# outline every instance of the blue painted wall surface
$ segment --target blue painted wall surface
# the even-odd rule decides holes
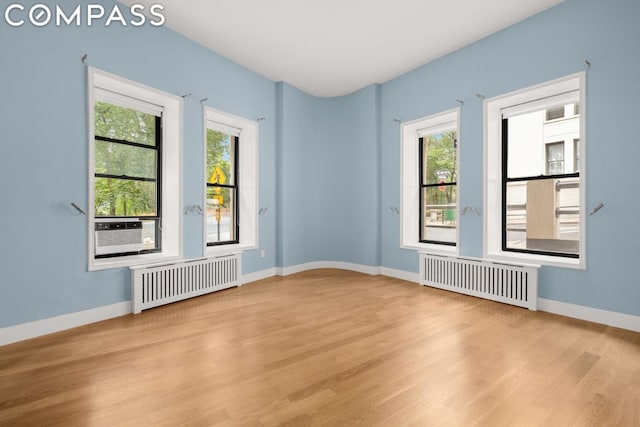
[[[640,116],[640,60],[636,45],[640,37],[640,3],[636,0],[570,0],[560,5],[389,82],[372,86],[350,95],[329,99],[312,97],[284,83],[276,84],[164,28],[78,27],[11,28],[0,24],[0,223],[4,224],[0,244],[0,328],[124,301],[130,298],[128,268],[87,273],[86,218],[68,206],[72,200],[87,208],[87,142],[85,70],[79,59],[86,53],[93,66],[174,94],[193,93],[184,103],[184,205],[201,204],[203,181],[201,97],[212,107],[252,119],[266,117],[260,125],[260,207],[270,208],[260,219],[259,241],[266,257],[253,250],[244,254],[243,273],[316,261],[340,261],[416,272],[418,268],[416,251],[400,250],[399,219],[388,207],[399,206],[400,172],[400,129],[393,119],[411,120],[455,107],[457,98],[465,101],[461,117],[460,206],[483,207],[483,106],[476,93],[491,97],[582,70],[585,58],[593,63],[588,78],[586,162],[587,208],[603,201],[605,208],[587,221],[587,271],[543,267],[540,297],[640,316],[640,283],[635,272],[640,234],[634,226],[634,213],[639,211],[636,165],[640,150],[635,124]],[[461,217],[461,255],[482,256],[482,218],[470,215]],[[201,216],[184,216],[184,257],[202,256]],[[67,0],[57,4],[75,6]]]
[[[0,223],[5,224],[0,240],[0,328],[115,303],[130,299],[130,281],[128,268],[87,273],[87,219],[68,205],[74,201],[87,208],[87,159],[86,80],[81,58],[86,52],[90,65],[174,94],[194,94],[184,102],[184,206],[201,204],[204,184],[202,110],[199,100],[208,96],[207,105],[251,119],[264,116],[268,119],[260,123],[260,206],[275,206],[275,143],[276,109],[274,83],[165,28],[105,26],[96,22],[92,27],[59,28],[54,26],[10,28],[3,20],[0,24],[0,138],[2,146],[0,157]],[[248,252],[243,259],[244,273],[275,267],[275,208],[260,217],[260,245],[267,254],[262,259],[257,251]],[[184,216],[184,257],[202,257],[202,217],[197,215]],[[71,11],[78,2],[63,1],[57,3]]]
[[[640,58],[637,47],[640,36],[640,3],[636,0],[570,0],[551,9],[453,53],[383,85],[382,92],[382,150],[383,164],[382,205],[399,205],[399,127],[392,119],[410,120],[455,107],[457,98],[465,102],[461,116],[460,175],[460,206],[483,207],[483,103],[474,94],[491,97],[584,70],[584,60],[588,59],[592,65],[587,77],[586,134],[586,208],[603,201],[605,208],[587,220],[587,271],[542,267],[539,297],[640,316],[640,282],[636,270],[640,237],[634,218],[640,207],[637,186],[637,165],[640,153],[637,123],[640,112]],[[382,261],[383,266],[417,272],[416,252],[399,249],[399,218],[386,212],[383,216]],[[482,219],[473,215],[461,217],[461,255],[482,256]]]
[[[279,187],[281,224],[278,235],[280,249],[277,265],[285,267],[316,261],[340,261],[373,266],[378,265],[378,227],[377,223],[378,197],[378,152],[376,107],[378,98],[378,86],[371,86],[348,96],[332,98],[319,98],[304,93],[285,83],[280,83],[279,88],[281,111],[281,128],[279,132],[280,173],[282,177]]]

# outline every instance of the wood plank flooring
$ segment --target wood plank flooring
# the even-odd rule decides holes
[[[285,277],[277,277],[179,303],[70,330],[0,348],[0,426],[442,426],[640,426],[640,334],[446,292],[390,278],[336,270],[316,270]]]

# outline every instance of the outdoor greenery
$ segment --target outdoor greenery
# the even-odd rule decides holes
[[[423,224],[427,226],[435,224],[456,224],[455,209],[450,206],[457,204],[457,185],[437,185],[441,184],[453,184],[457,182],[458,177],[456,157],[457,145],[457,131],[450,131],[426,136],[422,138],[422,151],[423,155],[422,162],[422,184],[431,186],[422,188],[422,200],[424,204],[421,214],[423,215]],[[424,228],[421,233],[421,239],[427,239],[428,228]]]
[[[150,146],[145,148],[115,142],[95,140],[95,174],[113,175],[109,177],[96,177],[94,182],[95,216],[157,216],[156,191],[156,182],[133,180],[129,178],[145,178],[156,179],[157,155],[156,146],[156,116],[131,109],[103,102],[95,102],[95,135]]]

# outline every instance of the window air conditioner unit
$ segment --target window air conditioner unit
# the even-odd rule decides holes
[[[95,255],[102,255],[118,253],[137,252],[143,250],[142,223],[139,219],[115,219],[111,220],[100,220],[95,222]]]

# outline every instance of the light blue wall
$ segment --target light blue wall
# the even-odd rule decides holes
[[[383,166],[382,203],[384,207],[399,205],[399,127],[392,119],[410,120],[455,107],[457,98],[465,102],[461,116],[460,175],[460,206],[483,207],[483,130],[482,103],[475,93],[490,97],[584,70],[585,58],[593,64],[587,77],[586,146],[587,209],[602,201],[606,206],[600,213],[587,219],[587,271],[543,267],[540,274],[540,297],[581,305],[636,315],[640,315],[640,283],[636,268],[640,238],[634,219],[639,209],[637,166],[640,152],[637,123],[640,112],[640,57],[637,46],[640,39],[640,3],[636,0],[569,0],[564,3],[383,85],[382,90],[382,148]],[[399,218],[383,210],[382,265],[409,271],[417,271],[416,253],[398,248]],[[482,256],[482,219],[473,215],[461,217],[461,255]]]
[[[371,86],[348,96],[332,98],[319,98],[304,93],[285,83],[280,83],[278,89],[280,110],[279,151],[279,189],[281,222],[278,233],[279,245],[278,265],[284,267],[315,261],[340,261],[372,266],[379,265],[378,247],[378,167],[377,108],[379,97],[379,86]]]
[[[87,208],[86,84],[80,57],[87,53],[91,65],[175,94],[193,93],[184,103],[184,205],[201,204],[203,179],[201,98],[208,97],[207,105],[248,118],[267,117],[260,125],[260,207],[270,208],[260,219],[260,250],[245,254],[242,270],[246,273],[316,261],[340,261],[417,272],[417,253],[399,249],[399,218],[388,207],[399,206],[400,134],[394,119],[409,120],[456,107],[456,99],[463,99],[461,142],[460,205],[482,207],[483,117],[478,93],[490,97],[582,70],[585,58],[593,63],[588,78],[586,160],[587,208],[603,201],[605,208],[587,222],[587,271],[543,267],[540,297],[640,316],[640,285],[634,270],[640,233],[634,227],[634,213],[640,210],[635,172],[640,150],[635,124],[640,114],[640,59],[636,46],[640,36],[640,3],[636,0],[570,0],[560,5],[385,84],[371,86],[348,96],[327,99],[310,96],[284,83],[274,83],[164,28],[105,28],[97,24],[90,28],[12,28],[0,24],[0,142],[0,223],[4,224],[0,244],[0,328],[124,301],[130,298],[128,268],[87,273],[86,218],[68,206],[72,200]],[[462,255],[482,256],[482,218],[470,214],[460,219]],[[202,256],[201,217],[184,216],[185,257]],[[65,0],[61,6],[78,4]]]
[[[276,103],[274,83],[164,28],[143,27],[139,28],[98,25],[78,28],[32,27],[11,28],[2,21],[0,25],[0,139],[2,146],[0,157],[0,223],[4,224],[0,239],[0,327],[23,323],[119,302],[130,299],[130,281],[128,268],[87,273],[87,219],[68,205],[74,201],[87,209],[87,141],[85,68],[80,60],[86,52],[90,65],[174,94],[194,94],[184,102],[184,206],[202,204],[203,178],[203,154],[202,110],[199,100],[208,96],[207,105],[251,119],[267,117],[260,125],[260,205],[273,207],[260,220],[260,245],[267,254],[263,259],[256,250],[245,254],[243,265],[245,273],[275,267],[275,153]],[[184,216],[184,252],[186,257],[202,257],[202,217],[197,215]],[[71,11],[76,2],[56,2]]]

